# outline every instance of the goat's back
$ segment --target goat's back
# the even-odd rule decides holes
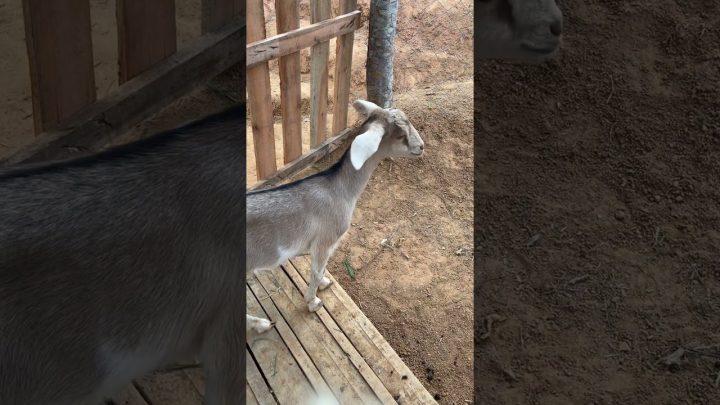
[[[62,403],[95,393],[115,377],[127,379],[159,365],[138,363],[139,352],[156,353],[158,363],[194,344],[203,323],[222,303],[240,293],[227,286],[243,285],[242,220],[244,213],[244,117],[238,113],[236,118],[227,114],[140,142],[86,158],[0,173],[0,403]]]

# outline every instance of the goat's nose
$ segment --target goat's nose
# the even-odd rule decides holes
[[[421,149],[419,150],[424,150],[424,143],[422,144],[420,144],[419,148]]]
[[[562,32],[562,21],[560,20],[556,20],[550,24],[550,29],[551,33],[555,36],[560,36]]]

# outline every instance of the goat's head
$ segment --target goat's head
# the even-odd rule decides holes
[[[356,170],[359,170],[368,159],[375,154],[379,154],[383,157],[404,157],[419,158],[423,154],[424,142],[403,111],[391,108],[385,109],[371,102],[363,100],[357,100],[353,102],[353,107],[362,115],[367,118],[365,125],[365,131],[357,136],[353,141],[350,148],[350,155],[351,161]]]
[[[477,29],[474,35],[476,57],[483,59],[505,59],[531,63],[543,61],[554,57],[559,46],[563,22],[563,16],[555,0],[480,0],[474,2],[476,25]]]

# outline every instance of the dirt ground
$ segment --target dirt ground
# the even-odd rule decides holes
[[[720,369],[720,114],[720,3],[711,0],[634,2],[587,0],[561,2],[566,21],[564,47],[557,61],[536,67],[484,62],[477,70],[475,176],[477,277],[476,316],[476,404],[717,404]]]

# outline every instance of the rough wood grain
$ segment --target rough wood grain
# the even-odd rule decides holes
[[[303,155],[294,161],[286,165],[271,176],[258,182],[249,188],[249,191],[258,190],[268,188],[278,184],[304,169],[340,147],[343,143],[352,133],[352,129],[347,129],[336,136],[327,140],[313,150]]]
[[[348,105],[350,93],[350,85],[352,62],[352,53],[354,38],[354,31],[338,37],[336,49],[336,67],[334,79],[334,107],[332,133],[336,134],[346,128],[347,122]],[[342,14],[357,10],[357,0],[340,0],[340,11]]]
[[[244,2],[246,0],[202,0],[201,29],[202,34],[222,28],[233,20],[237,16],[242,15]]]
[[[362,376],[367,384],[377,397],[383,403],[394,403],[393,397],[385,386],[345,334],[330,314],[328,308],[323,308],[316,313],[337,343],[345,353],[347,357]],[[299,291],[306,291],[308,287],[306,283],[292,262],[283,267],[288,276]],[[333,289],[342,288],[335,282],[329,289],[322,293],[323,298],[329,294]]]
[[[322,296],[324,306],[342,331],[349,338],[353,345],[367,362],[394,398],[399,398],[401,403],[424,404],[436,404],[436,402],[422,384],[397,354],[376,328],[357,306],[329,272],[325,274],[333,281],[334,288],[327,289],[328,293]],[[295,257],[290,261],[301,277],[304,283],[308,281],[310,269],[310,263],[308,257]]]
[[[263,405],[269,405],[277,403],[261,374],[255,361],[252,357],[250,351],[246,350],[247,367],[246,365],[247,373],[247,380],[248,386],[258,404]],[[250,404],[252,400],[248,399],[248,404]]]
[[[148,401],[152,405],[203,405],[203,398],[183,371],[180,370],[171,372],[158,372],[135,381],[137,388]]]
[[[264,62],[247,68],[247,80],[248,106],[250,111],[254,145],[254,152],[258,179],[265,179],[274,173],[277,169],[276,164],[275,145],[269,72],[268,63]],[[265,35],[265,24],[263,4],[263,0],[247,0],[248,27],[247,38],[248,43],[264,39]]]
[[[311,398],[314,394],[312,386],[276,329],[273,328],[259,335],[255,330],[247,330],[247,344],[253,359],[257,362],[260,371],[272,389],[274,395],[280,404],[294,404],[303,399]],[[254,294],[248,286],[246,295],[247,299],[247,313],[254,316],[267,318],[267,314],[263,310]]]
[[[95,101],[96,95],[91,37],[90,6],[88,0],[58,0],[54,1],[34,0],[23,0],[25,31],[31,83],[34,127],[35,133],[39,134],[55,128]],[[45,138],[44,133],[39,139]]]
[[[279,71],[281,99],[284,162],[287,163],[302,155],[302,129],[301,104],[300,52],[298,51],[279,57]],[[276,0],[276,12],[277,32],[281,34],[299,28],[299,5],[298,0]]]
[[[269,272],[260,272],[257,276],[260,283],[266,290],[273,293],[270,297],[300,341],[304,343],[306,350],[319,371],[341,403],[372,403],[377,401],[375,395],[347,357],[341,346],[337,343],[316,314],[309,312],[302,295],[295,287],[292,282],[281,269],[277,268]]]
[[[129,384],[126,388],[109,398],[115,405],[154,405],[152,404],[148,404],[142,396],[137,389],[134,384]]]
[[[175,0],[117,0],[116,7],[118,39],[118,45],[119,83],[121,84],[147,70],[162,60],[176,52],[176,33]]]
[[[327,113],[328,91],[328,71],[329,49],[329,40],[321,43],[313,45],[311,51],[311,105],[310,128],[310,145],[312,149],[327,138]],[[331,7],[330,0],[315,0],[311,2],[311,19],[312,23],[317,23],[330,18],[331,12]]]
[[[331,39],[354,31],[361,27],[360,14],[359,9],[346,14],[285,33],[266,38],[248,42],[246,66],[250,67],[263,62],[283,56]]]
[[[4,159],[0,160],[0,164],[7,165],[25,162],[34,162],[67,158],[84,153],[95,152],[110,142],[115,137],[147,117],[173,102],[199,84],[206,81],[236,64],[244,62],[245,30],[244,21],[240,20],[220,31],[207,34],[174,54],[156,66],[122,85],[118,90],[109,96],[92,104],[66,122],[57,130],[39,135],[35,142]]]

